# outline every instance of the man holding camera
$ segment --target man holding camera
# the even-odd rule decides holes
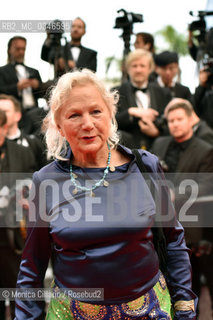
[[[118,123],[118,129],[121,131],[122,141],[127,147],[149,149],[155,137],[156,137],[162,133],[164,129],[164,122],[162,117],[164,109],[167,104],[171,99],[171,94],[169,88],[162,88],[152,83],[149,83],[149,76],[154,68],[154,63],[152,55],[149,51],[142,49],[137,49],[128,54],[126,60],[126,68],[129,78],[126,82],[122,83],[117,89],[120,95],[118,106],[118,110],[116,118]]]
[[[91,49],[85,47],[81,45],[81,38],[85,35],[86,31],[86,24],[79,16],[72,21],[71,32],[71,39],[70,43],[65,43],[67,44],[61,47],[59,42],[59,47],[56,51],[56,46],[54,46],[52,37],[51,36],[51,32],[47,31],[47,38],[44,43],[42,47],[41,56],[42,60],[46,61],[55,65],[55,76],[57,77],[63,74],[68,71],[72,71],[78,69],[87,68],[95,72],[96,72],[97,68],[97,52]]]

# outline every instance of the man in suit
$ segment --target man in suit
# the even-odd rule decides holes
[[[209,143],[213,146],[213,129],[209,126],[205,120],[200,119],[197,115],[193,109],[192,118],[192,120],[193,132],[195,136]]]
[[[167,172],[178,173],[185,172],[189,173],[206,172],[213,172],[212,154],[213,148],[210,144],[201,139],[192,132],[195,124],[195,119],[193,115],[193,109],[192,105],[188,100],[179,98],[173,98],[165,108],[165,114],[168,124],[170,134],[171,135],[157,138],[152,147],[152,152],[156,154],[160,159],[165,161],[168,166]],[[189,160],[193,158],[193,162]]]
[[[28,120],[27,113],[30,110],[38,106],[37,99],[43,96],[42,89],[42,81],[38,70],[29,67],[24,65],[24,61],[26,46],[26,38],[19,36],[15,36],[9,40],[8,45],[8,63],[4,66],[0,67],[0,93],[2,93],[14,96],[21,104],[23,117],[20,123],[20,127],[24,127]]]
[[[15,36],[9,40],[8,45],[8,63],[4,66],[0,67],[0,93],[12,95],[21,102],[23,109],[29,109],[33,107],[37,106],[37,100],[41,95],[40,89],[42,83],[40,75],[38,70],[29,67],[24,65],[24,61],[26,46],[26,39],[20,36]],[[26,93],[26,89],[28,89],[27,95]]]
[[[0,110],[2,110],[6,113],[7,119],[7,139],[15,142],[19,145],[21,145],[32,152],[34,156],[37,167],[36,169],[38,170],[47,164],[47,157],[45,151],[45,147],[44,143],[42,143],[40,139],[34,135],[29,135],[19,129],[18,124],[22,116],[20,103],[13,96],[2,94],[0,94]]]
[[[10,225],[16,221],[14,211],[16,207],[15,203],[15,195],[13,196],[17,179],[23,179],[30,178],[32,173],[36,170],[36,165],[34,157],[31,151],[24,147],[6,139],[7,131],[7,119],[4,111],[0,109],[0,177],[1,175],[0,184],[0,242],[0,252],[1,256],[0,263],[0,288],[15,288],[21,257],[21,252],[24,241],[20,232],[20,229],[15,228],[16,224]],[[5,320],[5,301],[0,301],[0,319]],[[14,308],[15,306],[14,301],[10,301],[11,317],[14,318]]]
[[[193,185],[185,189],[185,193],[180,192],[180,187],[183,181],[191,181],[193,180],[198,187],[198,192],[197,197],[212,195],[213,183],[213,149],[212,145],[197,137],[193,132],[194,123],[193,116],[193,108],[191,104],[188,100],[178,98],[174,98],[168,105],[165,110],[165,114],[168,122],[170,136],[162,137],[157,138],[152,147],[152,152],[158,156],[165,171],[168,172],[168,180],[172,179],[174,186],[171,195],[175,205],[178,215],[193,193]],[[186,218],[191,213],[199,213],[199,227],[186,227],[185,231],[187,244],[193,251],[192,257],[193,283],[194,290],[198,296],[201,288],[200,277],[202,273],[206,276],[207,284],[209,287],[213,302],[213,276],[209,269],[212,271],[211,263],[213,256],[211,249],[213,241],[212,228],[210,233],[207,226],[212,227],[208,223],[209,219],[208,212],[212,212],[212,204],[209,205],[210,209],[206,210],[206,203],[196,202],[188,207]]]
[[[72,71],[78,69],[87,68],[95,72],[96,72],[97,68],[97,52],[91,49],[85,47],[81,45],[81,38],[85,35],[86,31],[86,24],[79,16],[72,21],[71,32],[71,41],[64,46],[60,48],[60,52],[57,58],[56,64],[57,68],[56,76],[59,76],[68,71]],[[50,63],[54,63],[54,55],[51,47],[52,45],[51,40],[50,33],[47,33],[47,38],[44,43],[42,47],[41,56],[42,60],[46,61]]]
[[[181,84],[174,79],[178,76],[179,70],[178,56],[176,52],[168,51],[164,51],[159,54],[155,55],[155,61],[156,67],[155,71],[157,72],[158,76],[155,82],[158,86],[162,87],[166,87],[170,89],[172,96],[173,97],[177,97],[189,100],[191,103],[192,101],[192,96],[190,91],[189,88]]]
[[[149,149],[152,143],[154,138],[158,136],[163,130],[163,126],[158,122],[162,114],[163,116],[164,108],[171,99],[170,91],[166,88],[161,88],[153,84],[148,81],[150,73],[154,70],[154,63],[152,54],[146,50],[141,49],[137,49],[129,53],[126,59],[126,69],[130,78],[120,86],[115,88],[119,93],[120,96],[118,104],[118,109],[116,117],[118,124],[118,128],[121,132],[123,143],[129,147]]]

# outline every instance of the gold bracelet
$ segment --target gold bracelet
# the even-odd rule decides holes
[[[187,301],[181,300],[177,301],[174,305],[175,311],[188,311],[190,310],[195,311],[194,302],[194,300]]]

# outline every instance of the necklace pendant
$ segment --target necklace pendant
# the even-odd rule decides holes
[[[108,187],[109,186],[109,182],[105,180],[103,182],[104,187]]]
[[[112,173],[113,172],[115,171],[115,167],[114,166],[110,166],[109,169]]]
[[[72,173],[73,178],[76,179],[79,177],[74,173]]]
[[[89,188],[85,186],[78,185],[75,180],[79,177],[73,171],[73,169],[71,161],[70,162],[70,179],[73,185],[74,185],[74,189],[72,190],[72,194],[75,195],[79,192],[81,193],[83,190],[88,195],[91,197],[95,197],[97,195],[92,191],[101,186],[107,187],[109,186],[109,182],[105,180],[106,176],[109,172],[109,169],[112,173],[113,172],[115,171],[115,167],[113,166],[110,167],[111,155],[110,145],[107,143],[108,148],[109,152],[108,154],[107,165],[104,171],[102,178],[97,182]]]
[[[95,197],[95,194],[91,189],[90,193],[90,197]]]
[[[78,191],[77,188],[74,188],[72,192],[74,196],[75,195],[79,192]]]

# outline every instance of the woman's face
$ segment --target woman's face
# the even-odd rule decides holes
[[[66,139],[69,143],[72,151],[76,157],[78,153],[96,153],[106,147],[106,143],[110,133],[111,123],[111,118],[109,110],[100,93],[96,87],[91,84],[83,86],[77,86],[73,88],[69,98],[62,106],[57,120],[58,127],[60,132]]]

